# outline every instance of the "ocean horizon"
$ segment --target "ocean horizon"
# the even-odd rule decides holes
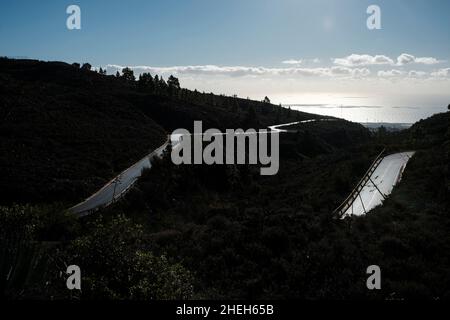
[[[435,114],[447,111],[447,106],[429,106],[425,107],[411,106],[397,106],[355,105],[323,104],[297,104],[282,104],[283,107],[304,112],[340,118],[354,122],[363,123],[391,123],[412,124],[423,119],[425,119]]]

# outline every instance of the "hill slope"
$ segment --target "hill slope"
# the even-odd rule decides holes
[[[169,90],[166,83],[162,81],[160,87],[151,89],[141,86],[138,82],[101,74],[61,62],[46,62],[31,60],[15,60],[0,58],[0,167],[3,174],[0,183],[0,204],[49,202],[58,201],[74,203],[88,196],[117,174],[163,143],[168,132],[177,128],[191,128],[195,120],[203,120],[203,128],[213,127],[221,129],[232,128],[264,128],[275,123],[291,122],[318,116],[305,113],[293,112],[271,104],[233,97],[220,96],[182,89]]]
[[[2,177],[0,181],[0,203],[18,202],[75,201],[93,192],[106,181],[151,150],[162,144],[166,134],[163,128],[125,99],[119,99],[110,93],[114,89],[114,83],[96,73],[82,70],[63,63],[47,63],[36,61],[19,61],[0,59],[0,167],[2,171]]]

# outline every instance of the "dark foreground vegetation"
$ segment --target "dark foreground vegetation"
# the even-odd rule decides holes
[[[373,134],[358,125],[344,121],[310,123],[297,127],[298,133],[281,134],[280,169],[276,176],[260,176],[258,167],[245,165],[209,166],[174,166],[167,156],[155,162],[152,170],[146,171],[137,185],[123,200],[93,216],[77,219],[64,209],[68,206],[49,192],[45,198],[24,197],[0,207],[0,288],[4,297],[12,299],[34,298],[39,299],[174,299],[207,298],[405,299],[409,298],[450,299],[450,242],[449,191],[450,112],[415,123],[409,130],[392,133],[382,131]],[[95,89],[104,81],[115,89],[103,93],[111,99],[122,99],[128,103],[124,111],[153,123],[153,141],[163,138],[165,132],[200,119],[212,127],[253,127],[305,119],[312,117],[265,103],[199,93],[179,88],[175,81],[155,89],[155,83],[142,87],[142,82],[99,74],[76,68],[67,81],[78,75],[80,81],[93,78]],[[348,194],[378,153],[384,147],[388,152],[417,150],[417,154],[409,163],[402,181],[385,203],[365,216],[340,220],[332,212]],[[64,272],[71,263],[82,268],[82,292],[66,290]],[[369,291],[366,287],[366,267],[373,264],[380,265],[382,272],[382,290]],[[1,77],[16,77],[15,81],[30,81],[30,86],[50,82],[49,78],[29,79],[30,68],[22,65],[22,71],[0,71]],[[88,164],[83,164],[93,176],[106,179],[120,168],[101,174]],[[115,154],[96,149],[98,161],[117,159]],[[3,169],[20,172],[7,155],[2,158]],[[31,172],[39,179],[46,179],[46,171]],[[24,155],[41,152],[36,148],[21,150]],[[19,62],[36,64],[46,68],[54,65],[40,62]],[[135,145],[143,153],[153,145]],[[83,149],[78,145],[67,145],[73,152]],[[113,141],[105,141],[111,149],[118,147]],[[122,129],[123,139],[134,139],[132,134],[128,136]],[[0,61],[10,66],[18,62]],[[67,138],[55,134],[55,140]],[[89,140],[93,148],[99,142]],[[61,65],[69,71],[74,66]],[[74,198],[84,196],[74,191]],[[73,170],[77,169],[77,162],[72,162]],[[1,91],[2,100],[9,96]],[[2,121],[2,128],[7,127],[7,121]],[[2,148],[7,146],[2,138]],[[30,130],[37,130],[29,123]]]

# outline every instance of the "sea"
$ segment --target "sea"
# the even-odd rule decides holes
[[[423,107],[407,106],[359,106],[332,104],[282,104],[283,107],[304,112],[340,118],[365,125],[370,128],[382,126],[391,126],[407,128],[416,122],[429,117],[434,114],[448,111],[446,106],[442,106],[438,107],[434,106]]]

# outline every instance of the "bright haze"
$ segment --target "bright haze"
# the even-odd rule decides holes
[[[38,1],[2,0],[0,4],[0,55],[72,62],[90,62],[93,66],[106,68],[110,74],[127,66],[132,67],[136,73],[147,72],[166,76],[173,74],[178,77],[184,87],[204,91],[251,98],[260,100],[267,96],[275,103],[286,104],[304,110],[344,117],[356,121],[413,122],[445,109],[450,101],[450,1],[424,0],[367,1],[363,0],[318,0],[312,1],[290,0],[259,0],[125,1],[112,0],[80,1]],[[81,30],[67,30],[66,25],[66,7],[76,3],[81,9]],[[369,30],[366,25],[368,5],[377,4],[381,10],[381,30]]]

